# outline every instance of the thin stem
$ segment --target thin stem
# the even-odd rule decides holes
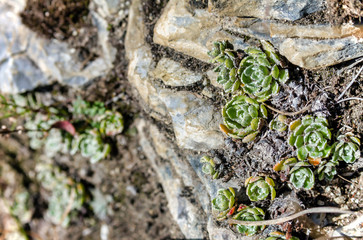
[[[311,107],[311,106],[308,102],[307,106],[306,106],[300,110],[296,112],[284,112],[272,107],[272,106],[267,105],[266,103],[261,103],[265,106],[271,110],[281,114],[284,115],[288,116],[292,116],[300,114],[310,109]]]
[[[329,207],[317,207],[315,208],[307,209],[288,216],[280,218],[270,220],[256,221],[242,221],[233,219],[229,219],[226,221],[230,224],[237,224],[245,226],[256,226],[271,225],[275,225],[284,223],[290,221],[307,214],[318,213],[325,213],[346,214],[350,214],[354,213],[353,211],[340,209],[341,208]]]
[[[348,90],[358,77],[363,69],[363,65],[359,70],[357,74],[354,76],[352,80],[341,94],[337,99],[338,100],[342,98],[347,90]]]
[[[363,101],[363,98],[355,97],[350,97],[352,98],[348,98],[337,101],[337,103],[340,103],[345,101],[356,100]]]

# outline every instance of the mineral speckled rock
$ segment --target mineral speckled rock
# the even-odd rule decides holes
[[[163,116],[167,115],[164,103],[158,98],[158,90],[155,84],[152,84],[152,80],[150,74],[155,68],[155,63],[152,58],[151,47],[144,41],[144,37],[146,34],[146,30],[140,8],[141,1],[134,1],[130,8],[129,23],[125,42],[126,56],[129,60],[128,73],[128,79],[138,92],[139,95],[142,99],[150,108]]]
[[[288,20],[293,21],[299,19],[304,16],[322,9],[324,1],[322,0],[261,0],[257,1],[253,0],[208,0],[208,7],[210,11],[218,14],[224,16],[252,17],[264,19],[273,19]]]
[[[179,226],[186,238],[198,238],[202,239],[205,237],[203,233],[203,225],[205,216],[202,209],[197,205],[195,201],[191,201],[188,197],[183,195],[184,184],[180,176],[176,173],[172,164],[168,161],[161,161],[157,154],[154,150],[151,143],[145,134],[145,130],[148,124],[144,121],[138,121],[137,127],[140,134],[140,144],[145,154],[150,161],[152,166],[157,174],[162,185],[168,201],[168,206],[172,216]]]
[[[202,74],[195,73],[185,68],[179,63],[167,58],[162,58],[158,63],[156,67],[153,72],[153,74],[154,78],[161,79],[164,83],[165,85],[172,86],[187,86],[202,80]]]
[[[218,126],[222,121],[221,115],[209,101],[198,97],[194,94],[186,91],[181,91],[171,94],[167,91],[159,91],[159,97],[164,103],[172,119],[172,121],[177,143],[180,148],[189,149],[197,151],[206,151],[212,149],[221,148],[223,145],[223,141],[224,137]]]
[[[185,0],[171,0],[164,9],[162,15],[155,26],[154,31],[154,42],[174,49],[179,52],[189,55],[203,61],[209,62],[210,58],[207,54],[207,51],[212,48],[213,41],[224,39],[226,40],[230,40],[236,47],[244,45],[242,39],[237,38],[222,30],[220,25],[215,17],[205,9],[195,9],[194,12],[190,12],[189,3]]]
[[[353,37],[347,37],[349,38],[326,40],[303,39],[295,38],[289,38],[282,40],[282,41],[278,48],[281,55],[285,56],[290,62],[301,67],[309,69],[315,69],[330,66],[346,61],[363,56],[363,42],[360,42],[357,38]]]

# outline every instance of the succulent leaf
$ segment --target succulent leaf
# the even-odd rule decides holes
[[[99,117],[100,125],[99,129],[101,134],[108,136],[114,136],[121,133],[122,132],[124,127],[124,123],[122,115],[118,112],[115,112],[107,111],[102,115]]]
[[[348,132],[340,135],[337,137],[338,141],[333,146],[333,161],[344,161],[347,163],[354,163],[360,156],[361,155],[360,150],[360,140],[356,137],[350,132]]]
[[[259,208],[255,207],[244,206],[233,218],[237,220],[246,221],[259,221],[264,220],[265,214],[263,210]],[[246,226],[238,224],[237,223],[236,227],[239,232],[247,236],[250,236],[255,234],[259,231],[263,230],[266,226]]]
[[[275,199],[276,193],[274,187],[274,182],[271,178],[267,177],[264,178],[260,177],[251,177],[246,180],[245,184],[246,188],[246,193],[250,200],[253,201],[257,201],[266,199],[269,194],[271,194],[271,200]]]
[[[214,163],[213,159],[207,156],[203,156],[200,160],[201,163],[203,163],[202,168],[202,172],[205,174],[212,176],[213,180],[214,179],[218,178],[219,174],[219,173],[216,169],[215,163]]]
[[[279,115],[269,123],[269,128],[276,131],[281,132],[285,131],[287,128],[287,120],[286,116],[282,115]]]
[[[212,201],[213,208],[219,211],[224,211],[229,209],[232,208],[235,202],[235,193],[233,188],[228,188],[230,189],[220,189],[218,190],[216,198],[215,197]]]
[[[299,162],[294,165],[290,172],[290,180],[288,180],[292,183],[294,187],[298,189],[302,188],[307,189],[312,189],[315,183],[315,178],[313,172],[309,167],[310,166],[308,163],[304,162]]]
[[[208,55],[213,58],[212,63],[217,63],[221,64],[213,71],[220,73],[218,75],[217,82],[223,86],[226,92],[230,92],[234,91],[238,89],[240,85],[240,81],[238,77],[238,72],[234,62],[235,62],[236,54],[233,50],[233,45],[226,41],[218,41],[213,44],[214,46],[212,50],[208,52]]]
[[[225,106],[222,110],[223,120],[224,118],[224,123],[223,127],[221,127],[226,134],[234,138],[238,138],[243,140],[243,142],[248,142],[254,140],[263,124],[263,118],[267,118],[266,109],[261,106],[257,101],[243,95],[235,97],[225,105]]]
[[[316,172],[320,181],[324,179],[328,181],[331,181],[337,173],[336,169],[336,165],[339,163],[335,161],[330,160],[332,161],[322,161],[319,166]]]
[[[299,160],[303,161],[309,158],[309,157],[313,159],[319,158],[320,159],[329,157],[331,151],[331,147],[328,143],[331,138],[331,133],[328,127],[327,120],[324,118],[314,118],[310,116],[306,116],[301,119],[295,121],[290,124],[290,130],[292,130],[288,141],[291,146],[295,146],[297,149],[296,153]]]

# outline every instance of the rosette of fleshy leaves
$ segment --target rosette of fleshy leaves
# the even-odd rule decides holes
[[[354,163],[360,156],[360,139],[355,136],[352,132],[348,132],[344,134],[340,134],[337,138],[338,142],[336,142],[333,146],[334,151],[333,158],[334,161],[343,161],[347,163]]]
[[[274,188],[275,184],[273,180],[269,177],[266,176],[265,178],[259,176],[255,177],[252,177],[252,176],[245,180],[246,193],[250,200],[252,201],[256,201],[263,200],[267,198],[270,193],[271,197],[271,200],[274,200],[276,196],[276,192]]]
[[[293,240],[299,240],[299,238],[292,236],[289,238],[286,237],[286,233],[278,232],[280,231],[274,231],[276,232],[271,232],[267,238],[264,240],[288,240],[286,239]]]
[[[82,156],[86,158],[89,158],[91,163],[95,163],[106,157],[107,157],[111,150],[111,146],[107,143],[104,142],[99,132],[94,130],[89,130],[84,133],[80,134],[77,138],[73,140],[71,154],[74,154],[79,150]]]
[[[239,88],[240,84],[240,80],[238,74],[238,68],[236,64],[237,53],[233,49],[233,45],[227,41],[218,41],[213,43],[214,46],[212,50],[208,52],[208,55],[213,58],[211,61],[213,63],[220,63],[213,71],[218,72],[217,82],[222,85],[226,92],[231,92],[235,91]]]
[[[248,97],[244,95],[239,95],[241,96],[236,96],[223,107],[222,112],[224,123],[220,125],[221,129],[229,136],[233,138],[242,139],[243,142],[249,142],[255,139],[263,125],[264,121],[267,117],[267,112],[266,108],[255,100]]]
[[[203,156],[200,160],[200,161],[203,165],[202,166],[202,172],[205,174],[212,176],[213,180],[214,179],[218,178],[219,174],[219,171],[216,170],[216,166],[212,158],[211,158],[207,156]]]
[[[49,192],[48,205],[46,216],[55,224],[61,224],[64,228],[68,226],[70,221],[74,216],[75,213],[81,209],[85,201],[86,197],[86,192],[83,185],[66,176],[60,169],[49,164],[39,163],[36,165],[37,179],[43,188]]]
[[[235,193],[234,188],[230,187],[227,189],[220,189],[218,190],[216,198],[213,199],[212,202],[213,209],[217,210],[219,213],[217,217],[217,221],[225,218],[228,213],[232,210],[232,214],[234,211],[235,197]]]
[[[277,132],[282,132],[286,130],[288,126],[287,121],[287,117],[284,115],[279,114],[277,117],[272,120],[269,124],[269,128],[272,130],[279,131]]]
[[[104,114],[99,117],[99,130],[102,135],[109,136],[114,136],[121,133],[122,132],[124,127],[124,123],[122,115],[118,112],[114,112],[107,110]]]
[[[324,179],[328,181],[331,181],[337,173],[336,168],[336,167],[338,164],[338,162],[333,160],[328,161],[324,160],[319,165],[316,171],[318,178],[320,181]]]
[[[328,145],[331,138],[331,133],[328,127],[328,123],[325,117],[313,117],[308,115],[300,119],[293,121],[290,125],[291,134],[288,140],[289,144],[297,148],[296,154],[299,160],[304,160],[308,159],[311,164],[316,165],[320,163],[321,159],[329,157],[333,146]]]
[[[256,207],[243,206],[238,209],[239,212],[232,218],[234,219],[244,221],[260,221],[264,220],[265,216],[265,215],[264,211],[260,208]],[[248,226],[237,224],[236,227],[238,231],[239,232],[247,236],[250,236],[255,234],[261,231],[266,227],[264,226]]]
[[[289,182],[291,182],[294,187],[298,189],[302,188],[307,189],[312,189],[315,183],[315,177],[313,172],[310,168],[311,165],[309,163],[305,162],[298,161],[296,158],[290,158],[282,160],[275,165],[273,169],[276,171],[285,171],[289,173],[290,175]]]
[[[278,82],[285,83],[289,78],[289,74],[287,69],[282,69],[280,60],[274,49],[272,45],[265,41],[261,41],[263,46],[263,50],[257,48],[249,47],[243,51],[248,55],[240,61],[238,70],[238,74],[241,79],[241,85],[244,91],[245,92],[253,96],[257,99],[258,102],[262,102],[268,100],[271,96],[276,95],[279,91],[280,87]]]

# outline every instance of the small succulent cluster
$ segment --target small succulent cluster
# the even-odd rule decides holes
[[[265,177],[265,178],[261,177],[257,176],[259,177],[250,177],[245,181],[246,193],[247,195],[251,201],[257,201],[266,199],[268,195],[271,195],[271,200],[274,200],[276,196],[276,192],[274,188],[275,184],[273,180],[269,177]]]
[[[290,129],[292,132],[290,136],[288,141],[290,145],[297,148],[296,153],[299,160],[303,161],[307,159],[311,161],[316,161],[320,162],[321,159],[329,156],[333,147],[328,144],[331,139],[331,133],[328,127],[328,123],[326,118],[320,117],[313,117],[309,115],[297,120],[296,120],[290,124]]]
[[[82,207],[84,203],[87,196],[83,185],[66,176],[57,168],[49,164],[44,163],[40,163],[36,165],[37,179],[41,184],[42,188],[43,188],[50,193],[48,201],[48,208],[46,214],[49,218],[54,224],[59,224],[65,227],[69,225],[70,221]]]
[[[269,124],[269,128],[272,130],[279,131],[277,132],[282,132],[286,130],[287,130],[288,125],[288,121],[286,116],[284,115],[279,114],[277,117],[272,120],[271,121]]]
[[[271,232],[267,238],[264,240],[299,240],[299,238],[292,236],[291,236],[288,238],[285,233],[283,233],[278,231],[274,231],[276,232]]]
[[[209,56],[213,58],[210,62],[220,64],[213,70],[218,73],[217,82],[221,84],[226,92],[235,92],[240,89],[244,94],[236,96],[226,104],[222,111],[224,123],[220,125],[222,131],[232,138],[242,139],[243,142],[249,142],[255,139],[267,118],[267,111],[264,105],[259,103],[267,100],[278,93],[280,88],[279,83],[285,83],[289,78],[288,70],[281,67],[281,62],[279,57],[271,44],[265,41],[261,41],[262,49],[251,47],[244,49],[244,51],[240,50],[235,51],[233,45],[227,41],[216,41],[212,50],[208,52]],[[281,131],[284,127],[282,123],[275,121],[271,126]]]
[[[220,189],[218,190],[216,198],[215,197],[212,201],[213,208],[217,210],[222,212],[223,214],[219,215],[223,217],[224,217],[226,212],[224,211],[227,211],[233,207],[235,203],[235,193],[234,189],[230,187],[229,189]]]
[[[268,117],[268,113],[263,102],[268,100],[279,92],[280,86],[288,81],[289,77],[288,70],[283,68],[279,57],[270,43],[261,40],[262,49],[249,47],[243,51],[237,50],[227,41],[219,41],[214,43],[214,47],[208,54],[213,58],[210,62],[219,64],[213,71],[218,72],[217,82],[221,84],[226,92],[239,92],[222,108],[223,123],[219,126],[225,134],[235,139],[241,139],[245,143],[252,141],[256,138]],[[288,142],[296,151],[296,156],[282,160],[273,167],[274,171],[284,171],[284,179],[288,174],[290,183],[297,189],[313,189],[316,179],[331,181],[337,173],[336,168],[340,161],[351,163],[355,162],[360,156],[360,140],[350,132],[342,134],[338,133],[337,140],[335,144],[326,118],[307,115],[292,122],[284,115],[279,114],[269,124],[269,129],[280,132],[290,130]],[[236,197],[234,189],[219,189],[217,196],[212,200],[213,208],[220,212],[216,220],[220,220],[230,217],[237,220],[248,221],[256,221],[263,220],[265,215],[263,209],[243,205],[239,206],[236,213]],[[272,201],[276,196],[275,183],[270,177],[253,176],[245,180],[246,194],[252,202],[264,200],[270,195]],[[207,157],[200,159],[203,164],[202,171],[206,174],[213,176],[217,173],[213,160]],[[237,224],[237,229],[241,234],[252,235],[265,228],[262,226],[246,226]],[[267,240],[287,239],[286,235],[280,232],[272,232]],[[295,236],[288,239],[298,240]]]
[[[239,95],[241,96],[236,96],[230,101],[226,104],[222,110],[224,125],[221,125],[222,130],[229,136],[240,139],[244,142],[249,142],[255,139],[261,128],[265,119],[267,119],[267,112],[266,108],[255,100],[248,97],[244,95]]]
[[[218,178],[219,174],[219,172],[220,171],[216,170],[216,165],[213,159],[207,156],[203,156],[200,160],[201,163],[203,163],[202,170],[202,171],[204,174],[212,176],[213,180],[214,179]]]
[[[297,158],[290,158],[282,160],[274,166],[274,171],[287,171],[290,175],[290,181],[295,188],[312,189],[315,183],[315,174],[320,181],[324,180],[331,181],[337,173],[336,167],[339,163],[339,161],[343,161],[347,163],[354,163],[360,156],[360,140],[351,132],[347,132],[342,134],[338,131],[337,142],[331,144],[332,136],[326,118],[320,117],[313,117],[309,115],[294,121],[290,124],[291,133],[288,140],[289,144],[297,149],[296,152]],[[315,172],[310,168],[316,167]]]
[[[99,102],[88,102],[78,97],[69,108],[60,109],[37,105],[39,109],[47,108],[49,112],[45,112],[38,111],[32,115],[25,125],[30,141],[30,146],[34,149],[38,149],[44,146],[47,156],[52,157],[59,153],[69,153],[73,154],[80,152],[82,156],[90,159],[91,163],[95,163],[108,156],[111,150],[111,145],[107,143],[106,139],[121,133],[124,127],[123,116],[118,112],[113,112],[106,109],[103,103]],[[29,106],[29,100],[23,97],[18,98],[25,100],[21,102],[25,106]]]
[[[244,207],[240,207],[240,211],[232,218],[234,219],[244,221],[259,221],[264,220],[265,216],[265,215],[264,211],[260,208],[256,207],[242,206]],[[255,235],[258,231],[262,231],[265,227],[266,226],[248,226],[237,224],[236,227],[238,231],[239,232],[247,236]]]
[[[289,79],[289,77],[287,69],[282,69],[280,60],[272,45],[265,41],[261,41],[264,50],[250,47],[243,51],[243,54],[239,54],[228,41],[216,41],[212,50],[208,52],[209,56],[213,58],[211,63],[220,63],[213,71],[218,72],[217,82],[221,84],[226,92],[233,92],[241,88],[247,94],[258,101],[261,102],[268,100],[271,96],[276,95],[279,91],[279,85],[277,81],[284,83]]]

